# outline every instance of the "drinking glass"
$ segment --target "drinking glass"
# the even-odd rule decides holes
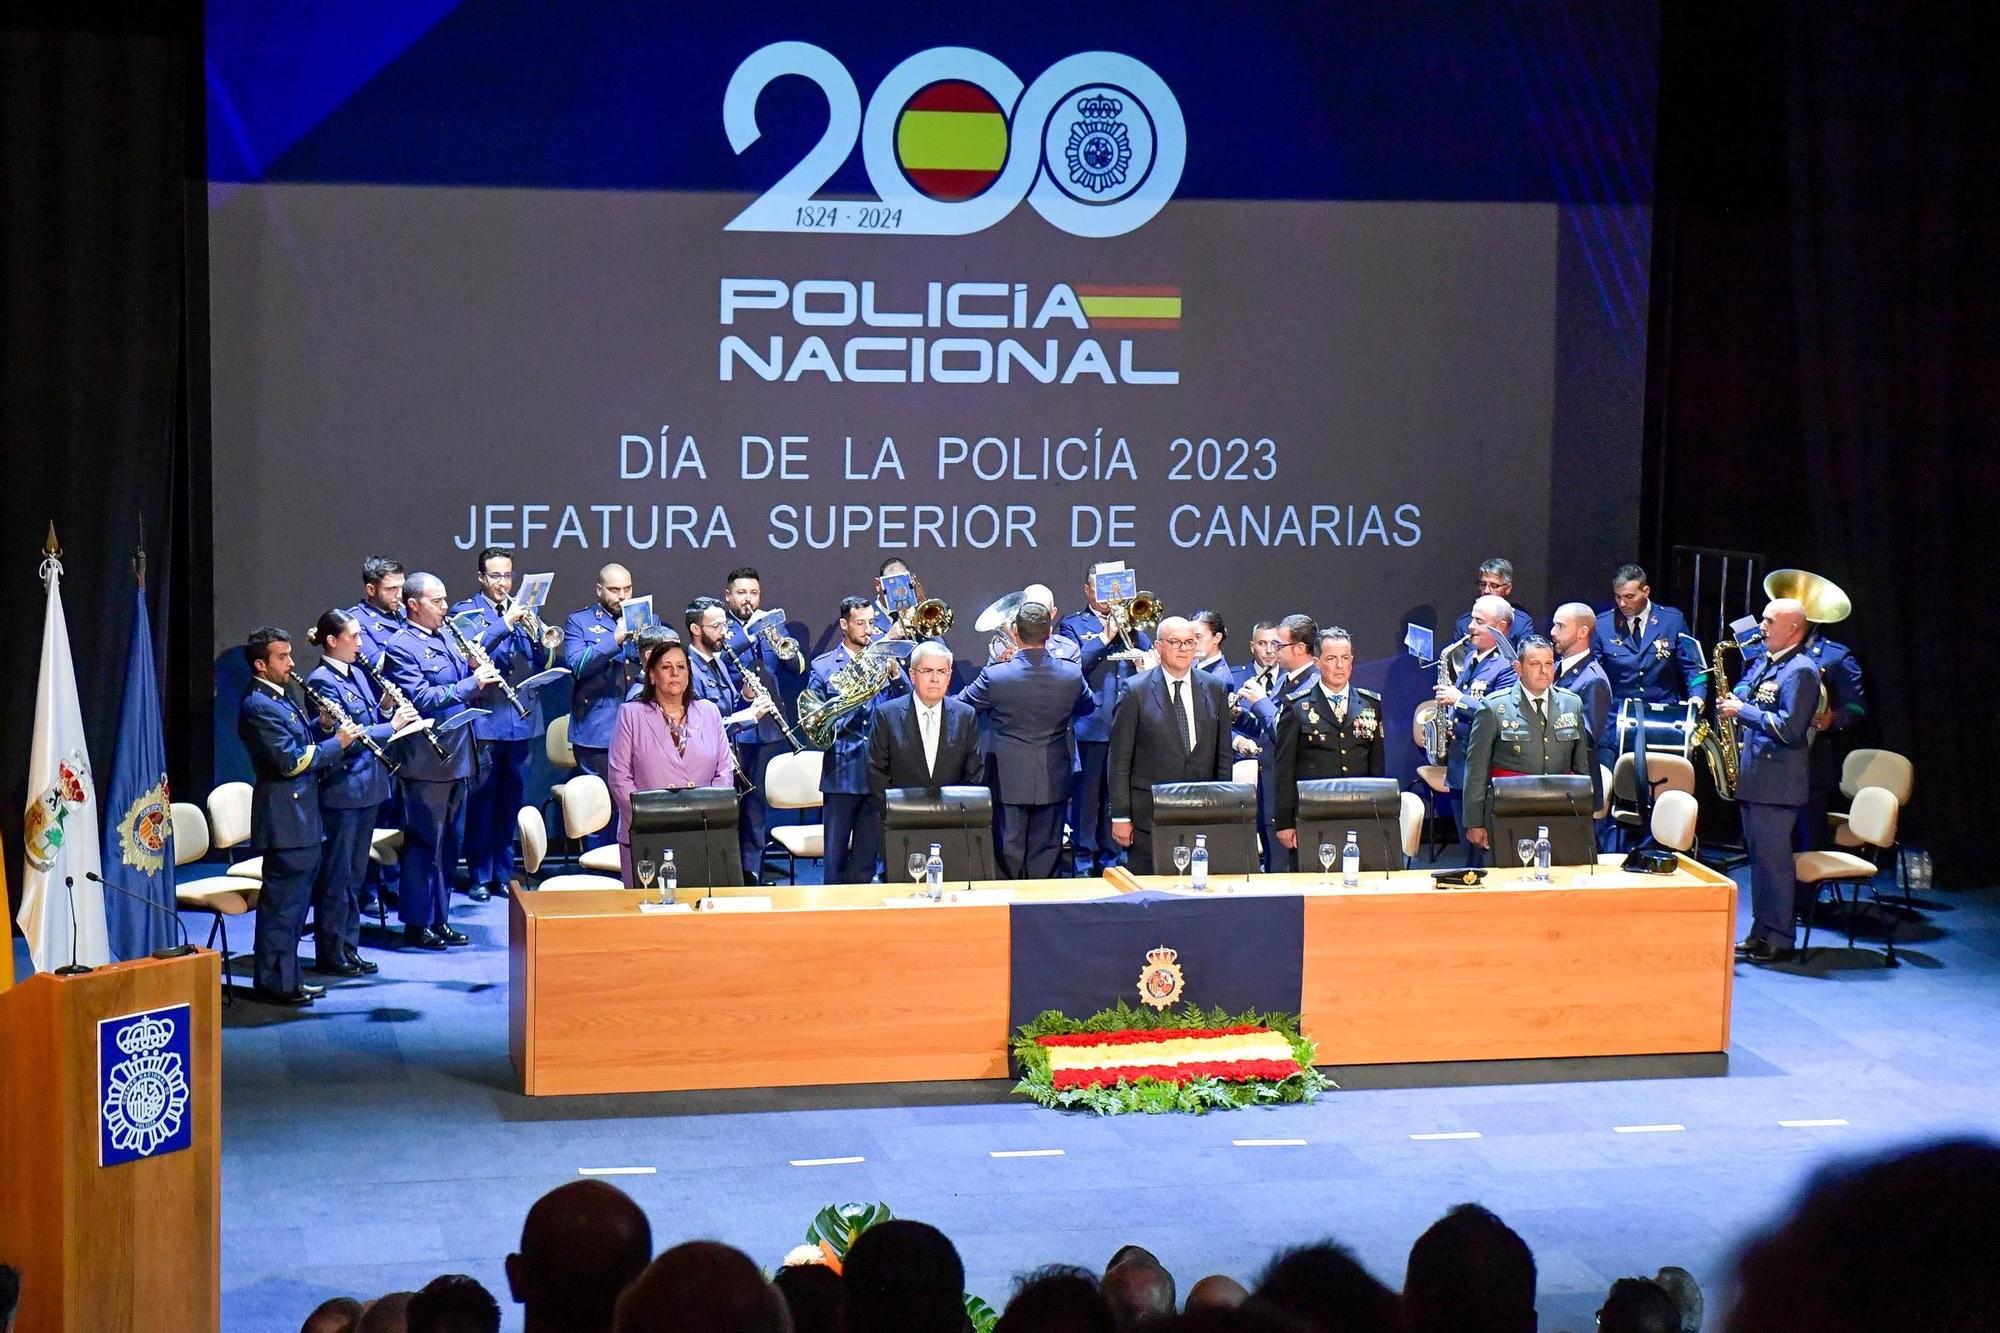
[[[1329,841],[1322,841],[1318,846],[1317,855],[1322,868],[1322,884],[1327,883],[1332,865],[1336,856],[1336,847]]]
[[[649,893],[657,873],[657,865],[650,857],[637,860],[635,864],[635,871],[642,889]]]
[[[1517,841],[1516,850],[1524,870],[1528,868],[1534,859],[1535,851],[1535,840],[1528,838],[1522,838]]]
[[[1185,844],[1175,846],[1173,854],[1173,861],[1178,875],[1182,877],[1186,875],[1191,862],[1192,852]]]
[[[924,851],[913,851],[908,854],[907,861],[907,870],[914,887],[922,882],[925,876],[928,860],[928,854]]]

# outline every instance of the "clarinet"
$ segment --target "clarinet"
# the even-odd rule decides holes
[[[770,699],[770,695],[759,676],[746,668],[741,658],[725,637],[722,648],[739,672],[747,698],[753,703],[761,699]],[[782,733],[794,752],[800,752],[807,748],[787,722],[782,707],[772,699],[772,716],[778,724]]]
[[[468,638],[451,617],[447,616],[444,623],[469,661],[476,667],[493,665],[490,654],[475,641]],[[497,683],[504,696],[523,718],[531,717],[532,710],[503,675]]]
[[[382,696],[392,702],[399,710],[406,707],[416,711],[408,696],[369,662],[366,653],[357,655],[356,664],[361,667]],[[439,758],[449,758],[449,753],[432,728],[423,729],[424,736]]]
[[[336,699],[322,693],[310,684],[309,679],[299,675],[296,682],[308,701],[333,720],[336,729],[351,724],[352,720]],[[392,776],[401,766],[389,756],[383,746],[363,729],[359,738],[364,747],[387,767]]]

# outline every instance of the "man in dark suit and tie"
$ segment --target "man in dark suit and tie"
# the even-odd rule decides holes
[[[1610,682],[1591,644],[1597,620],[1590,607],[1578,601],[1561,605],[1553,616],[1551,637],[1557,656],[1556,687],[1576,693],[1582,703],[1585,724],[1590,734],[1595,764],[1603,771],[1593,774],[1593,789],[1596,806],[1604,805],[1603,776],[1615,767],[1617,751],[1616,723]],[[1613,824],[1608,817],[1599,823],[1598,844],[1605,847]]]
[[[1738,947],[1739,956],[1756,964],[1779,962],[1793,957],[1796,881],[1792,852],[1797,810],[1811,798],[1809,745],[1820,694],[1819,670],[1811,656],[1799,650],[1808,630],[1802,606],[1794,599],[1777,599],[1768,604],[1760,622],[1767,653],[1717,706],[1721,721],[1739,727],[1741,747],[1735,797],[1741,808],[1743,834],[1752,862],[1753,927]]]
[[[310,1003],[324,988],[303,986],[299,975],[298,934],[320,858],[323,830],[318,793],[321,777],[362,733],[362,727],[350,722],[326,740],[315,742],[306,715],[284,690],[292,678],[292,647],[286,631],[267,627],[251,633],[245,648],[253,675],[244,695],[238,729],[255,774],[249,847],[263,854],[263,886],[256,911],[254,995],[269,1003],[298,1006]]]
[[[907,668],[913,692],[877,704],[868,749],[869,780],[875,808],[880,812],[889,788],[982,784],[983,758],[979,746],[977,715],[969,705],[948,697],[954,656],[942,642],[931,640],[916,645]]]
[[[1112,836],[1119,845],[1129,848],[1132,865],[1141,873],[1152,873],[1152,786],[1156,783],[1228,780],[1233,757],[1226,678],[1194,668],[1196,638],[1193,623],[1184,617],[1163,618],[1154,633],[1160,664],[1136,676],[1116,703],[1110,736],[1109,781]]]
[[[1071,777],[1072,718],[1092,707],[1079,666],[1048,651],[1053,619],[1047,603],[1026,600],[1015,614],[1014,631],[1021,648],[1006,660],[989,664],[958,698],[992,721],[998,860],[1004,877],[1038,879],[1052,877],[1061,851],[1062,819]]]

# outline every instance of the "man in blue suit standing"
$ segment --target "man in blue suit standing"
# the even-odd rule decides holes
[[[251,672],[237,728],[255,774],[248,847],[263,854],[263,885],[256,911],[253,995],[269,1004],[306,1006],[325,989],[301,984],[298,955],[299,930],[319,862],[323,832],[318,791],[322,775],[363,732],[352,722],[324,741],[314,741],[310,720],[285,691],[292,679],[293,655],[289,635],[280,628],[259,628],[249,636],[245,649]]]
[[[736,656],[729,664],[739,677],[744,670],[754,675],[773,706],[759,711],[752,725],[736,731],[739,762],[752,785],[740,802],[739,845],[747,883],[760,884],[771,811],[764,796],[765,769],[772,757],[790,748],[779,713],[801,687],[797,677],[806,667],[803,650],[780,639],[781,646],[772,644],[771,637],[760,633],[753,641],[746,626],[762,611],[761,575],[754,567],[733,568],[726,577],[724,594],[726,645]]]
[[[837,717],[822,769],[820,787],[823,797],[825,883],[865,883],[873,880],[881,848],[881,810],[872,792],[869,773],[870,740],[875,707],[870,702]],[[840,603],[838,625],[842,641],[813,661],[808,689],[825,701],[838,696],[832,676],[860,656],[875,636],[874,608],[867,598],[848,596]],[[899,669],[893,668],[894,674],[874,702],[897,698],[906,688]]]
[[[1511,651],[1502,644],[1513,621],[1513,609],[1503,597],[1484,594],[1474,602],[1469,623],[1473,655],[1458,672],[1453,684],[1436,686],[1435,693],[1439,705],[1453,709],[1453,730],[1446,761],[1448,783],[1466,866],[1486,865],[1486,850],[1467,837],[1473,827],[1462,806],[1466,783],[1467,744],[1478,713],[1487,698],[1497,696],[1518,683]]]
[[[636,642],[623,622],[623,603],[633,595],[631,572],[621,565],[609,563],[598,571],[594,603],[568,616],[564,634],[564,664],[573,673],[569,739],[580,771],[607,778],[609,748],[618,712],[637,673],[639,660]],[[612,844],[617,830],[609,825],[586,838],[586,846],[593,848]]]
[[[1593,773],[1593,790],[1597,806],[1603,806],[1602,776],[1616,765],[1617,741],[1611,689],[1608,678],[1591,647],[1597,620],[1594,611],[1585,603],[1573,602],[1560,606],[1553,616],[1551,638],[1558,656],[1555,686],[1576,693],[1582,702],[1585,724],[1590,734],[1595,764],[1603,771]],[[1604,847],[1611,823],[1608,817],[1598,824],[1599,845]]]
[[[1649,704],[1677,705],[1688,701],[1701,708],[1708,674],[1700,646],[1689,633],[1681,611],[1652,603],[1646,571],[1635,564],[1625,564],[1613,573],[1614,608],[1597,616],[1596,649],[1611,686],[1615,708],[1626,699],[1637,698]]]
[[[1753,926],[1738,948],[1739,957],[1758,964],[1784,961],[1793,955],[1794,925],[1797,910],[1792,841],[1799,808],[1809,801],[1809,745],[1820,689],[1819,672],[1810,657],[1798,651],[1808,628],[1802,606],[1793,599],[1776,599],[1767,605],[1760,622],[1767,653],[1717,708],[1722,719],[1740,727],[1740,760],[1735,795],[1741,809],[1745,843],[1752,860]]]
[[[525,717],[507,700],[472,724],[477,760],[477,777],[467,799],[464,850],[470,881],[467,897],[482,902],[504,889],[514,875],[514,826],[523,799],[534,739],[542,734],[545,723],[538,690],[519,695],[530,711]],[[477,561],[480,595],[455,604],[449,612],[457,624],[484,648],[504,677],[514,684],[547,668],[549,649],[526,628],[529,610],[508,607],[514,582],[514,556],[508,548],[486,547]],[[473,617],[480,623],[476,633],[467,628]]]
[[[464,829],[464,801],[477,764],[469,728],[461,725],[442,734],[443,755],[428,746],[405,746],[400,776],[406,793],[405,841],[401,856],[403,871],[399,908],[404,947],[435,951],[471,943],[468,936],[448,925],[450,892]],[[471,665],[442,627],[450,605],[443,582],[433,574],[415,572],[406,581],[409,626],[388,643],[385,674],[423,716],[440,725],[470,707],[489,707],[490,689],[501,679],[497,667]]]
[[[1116,632],[1110,605],[1094,599],[1095,575],[1105,566],[1094,566],[1085,580],[1086,609],[1061,619],[1054,634],[1082,646],[1079,663],[1094,707],[1073,723],[1079,763],[1067,814],[1079,870],[1094,875],[1119,862],[1122,850],[1113,837],[1107,762],[1113,714],[1117,700],[1139,664],[1112,658],[1124,646]],[[1153,647],[1151,637],[1143,631],[1131,631],[1134,648],[1144,651]]]
[[[1013,628],[1019,649],[1006,660],[990,664],[957,698],[992,721],[998,860],[1003,876],[1020,879],[1052,878],[1061,851],[1062,825],[1071,773],[1070,752],[1073,716],[1094,707],[1078,665],[1055,656],[1048,648],[1053,626],[1049,605],[1026,600],[1016,613]]]

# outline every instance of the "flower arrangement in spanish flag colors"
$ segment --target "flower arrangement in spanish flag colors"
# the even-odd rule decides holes
[[[1022,1076],[1015,1090],[1045,1106],[1091,1110],[1100,1114],[1189,1112],[1308,1102],[1332,1084],[1312,1067],[1314,1043],[1299,1034],[1296,1019],[1284,1014],[1229,1014],[1192,1005],[1163,1009],[1135,1009],[1122,1003],[1080,1021],[1049,1010],[1021,1028],[1011,1046]]]

